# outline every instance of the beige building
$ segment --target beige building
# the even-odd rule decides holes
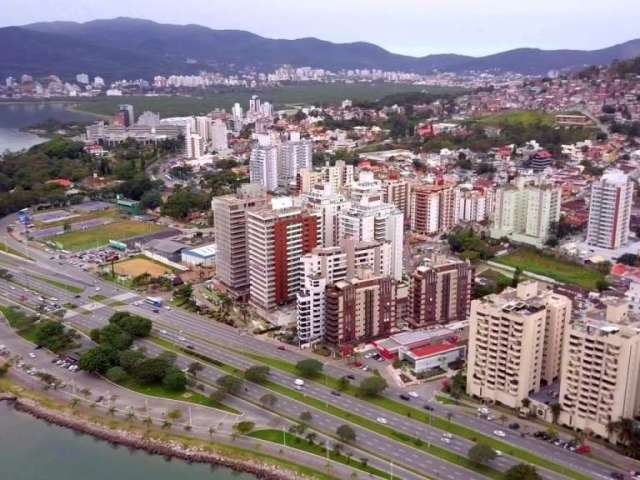
[[[214,219],[214,226],[217,249],[215,262],[216,268],[216,278],[236,296],[244,296],[248,295],[249,283],[246,224],[247,220],[247,212],[251,210],[261,208],[267,204],[268,198],[264,189],[260,185],[246,184],[240,187],[236,194],[220,196],[212,198],[212,208]]]
[[[572,302],[566,297],[556,294],[549,290],[540,291],[537,282],[521,282],[516,289],[508,288],[499,295],[494,294],[472,302],[470,319],[467,392],[471,395],[514,408],[521,408],[523,399],[540,389],[542,382],[550,382],[557,376],[561,358],[561,337],[570,319]]]
[[[633,324],[628,321],[625,301],[610,301],[607,306],[605,314],[601,311],[581,317],[570,327],[565,338],[560,395],[561,412],[559,418],[559,423],[572,428],[584,431],[589,430],[595,434],[605,438],[610,437],[606,425],[624,418],[632,419],[640,413],[640,324]]]

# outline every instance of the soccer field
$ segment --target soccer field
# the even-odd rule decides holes
[[[62,245],[65,250],[78,251],[94,248],[98,248],[107,244],[111,240],[123,240],[137,236],[153,233],[163,229],[163,227],[156,225],[152,223],[129,220],[123,220],[93,228],[65,233],[64,234],[44,239],[45,240],[51,240]]]

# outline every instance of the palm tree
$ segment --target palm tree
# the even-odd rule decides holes
[[[80,401],[78,398],[73,398],[70,403],[72,408],[73,409],[74,409],[79,405]]]
[[[450,411],[449,411],[446,413],[446,417],[449,422],[451,422],[454,416],[454,413]]]
[[[172,425],[171,421],[165,420],[162,424],[161,428],[164,429],[169,429]]]
[[[209,426],[208,431],[210,438],[211,438],[216,431],[214,427],[210,427]]]
[[[113,406],[111,406],[108,411],[111,416],[114,416],[116,411],[116,408]]]
[[[152,417],[148,416],[143,420],[143,423],[148,429],[153,423]]]

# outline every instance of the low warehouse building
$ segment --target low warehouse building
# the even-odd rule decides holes
[[[216,253],[217,249],[215,244],[209,244],[196,248],[182,251],[181,256],[181,262],[186,265],[191,266],[213,267],[215,262]]]

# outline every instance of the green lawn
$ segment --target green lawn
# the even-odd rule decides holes
[[[317,455],[322,457],[326,457],[326,446],[312,443],[291,433],[278,430],[268,429],[251,432],[249,436],[255,438],[283,445],[286,440],[286,446]],[[329,453],[329,458],[334,461],[338,462],[363,471],[371,475],[374,475],[380,478],[391,479],[389,473],[380,470],[367,464],[363,464],[358,457],[354,457],[350,459],[347,456],[337,453],[331,449]]]
[[[513,111],[511,112],[500,113],[479,118],[475,120],[475,122],[483,125],[508,126],[520,125],[526,127],[533,125],[539,125],[552,126],[555,120],[553,116],[541,111]]]
[[[62,245],[64,249],[72,251],[79,251],[104,246],[111,240],[122,240],[141,235],[153,233],[162,230],[164,227],[148,222],[140,222],[132,220],[121,220],[108,224],[85,230],[74,231],[43,239],[53,241]]]
[[[600,272],[589,270],[581,265],[558,259],[529,248],[521,248],[507,255],[495,258],[494,261],[516,268],[520,267],[522,270],[549,277],[563,283],[573,284],[588,289],[595,290],[597,282],[604,279],[604,275]]]
[[[145,395],[182,401],[195,404],[214,408],[238,415],[240,412],[220,402],[210,400],[207,396],[193,391],[179,392],[170,390],[161,385],[141,385],[130,379],[129,379],[119,384],[123,387]]]
[[[115,209],[107,209],[94,212],[90,212],[85,214],[80,214],[69,218],[51,222],[34,222],[35,228],[49,228],[58,226],[62,226],[67,223],[77,223],[84,222],[98,218],[106,218],[104,217],[116,218],[119,216],[119,212]]]
[[[65,290],[71,293],[77,294],[83,292],[84,288],[72,285],[45,277],[30,275],[31,277],[54,286]]]
[[[109,298],[104,295],[100,294],[96,294],[89,297],[92,300],[96,302],[101,302],[107,299],[107,298]]]

